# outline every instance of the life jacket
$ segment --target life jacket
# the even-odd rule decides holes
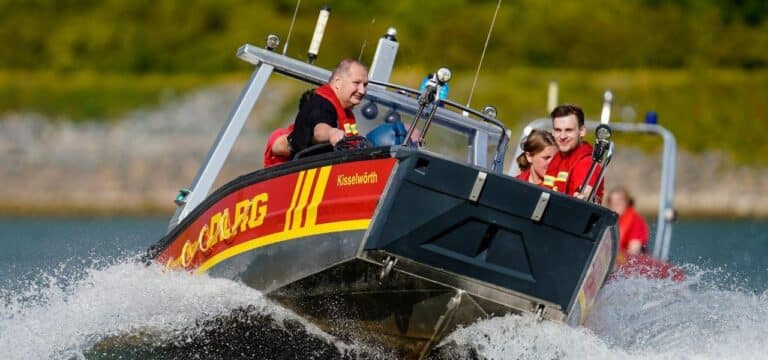
[[[337,126],[340,130],[344,131],[346,135],[357,135],[359,134],[353,112],[349,109],[343,108],[335,93],[329,84],[324,84],[316,89],[314,93],[329,101],[333,106],[336,112],[337,118]]]

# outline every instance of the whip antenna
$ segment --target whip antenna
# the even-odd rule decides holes
[[[365,48],[367,44],[367,40],[370,35],[372,26],[375,22],[375,18],[372,18],[371,23],[370,23],[367,31],[366,32],[365,37],[362,44],[360,53],[358,59],[358,61],[362,61],[362,57],[364,53]]]
[[[297,0],[297,2],[295,10],[290,24],[289,29],[284,47],[282,54],[285,55],[287,52],[288,45],[294,25],[298,12],[300,6],[301,0]]]
[[[495,23],[502,1],[503,0],[499,0],[496,7],[492,21],[490,25],[481,56],[478,65],[476,72],[469,95],[467,103],[467,107],[470,107],[471,102],[473,94],[479,75],[484,58]]]

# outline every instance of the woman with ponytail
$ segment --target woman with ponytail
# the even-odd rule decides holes
[[[523,153],[518,156],[516,160],[521,173],[517,177],[518,179],[539,185],[543,183],[546,173],[549,164],[558,150],[555,139],[551,133],[547,131],[534,128],[521,145]]]

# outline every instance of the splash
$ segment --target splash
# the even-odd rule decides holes
[[[188,348],[190,342],[202,339],[207,335],[223,335],[211,332],[213,327],[221,328],[222,318],[233,320],[227,323],[235,329],[244,319],[269,320],[269,325],[261,328],[286,333],[297,334],[328,346],[334,339],[299,319],[295,315],[264,298],[261,293],[237,282],[178,272],[163,273],[159,266],[146,266],[130,259],[110,265],[94,266],[87,269],[73,281],[63,282],[58,274],[44,274],[21,290],[2,290],[0,313],[0,344],[5,359],[54,358],[85,358],[94,345],[103,346],[105,339],[137,338],[151,339],[160,347],[180,349]],[[345,353],[344,344],[333,344],[332,354]],[[288,323],[295,329],[278,329]]]
[[[622,278],[608,284],[602,291],[586,328],[573,328],[550,322],[537,322],[532,316],[508,316],[481,321],[453,333],[443,343],[443,353],[455,358],[476,357],[494,359],[740,359],[765,359],[764,347],[768,336],[768,294],[757,294],[726,284],[721,280],[728,277],[721,272],[699,270],[685,282],[636,278]]]
[[[41,274],[24,286],[0,290],[0,345],[5,359],[54,358],[187,358],[191,354],[208,358],[230,358],[241,353],[280,354],[296,358],[352,358],[391,357],[360,343],[345,343],[328,335],[262,296],[259,292],[237,282],[178,272],[165,273],[157,266],[145,266],[130,258],[112,262],[96,262],[75,273],[60,270]],[[618,279],[608,284],[601,293],[587,327],[573,328],[550,322],[539,322],[531,316],[508,316],[479,321],[450,335],[433,357],[456,359],[472,357],[502,359],[764,359],[764,347],[768,334],[768,294],[745,290],[739,281],[724,271],[692,270],[689,266],[687,279],[683,282],[629,278]],[[125,344],[135,347],[125,352]]]

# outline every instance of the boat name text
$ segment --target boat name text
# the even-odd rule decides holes
[[[251,198],[237,202],[233,208],[226,208],[213,214],[207,222],[198,231],[196,239],[188,239],[184,244],[178,257],[169,259],[165,268],[189,267],[198,253],[205,254],[219,242],[228,243],[238,234],[258,227],[262,225],[267,213],[267,207],[268,193],[260,193]]]
[[[374,171],[370,172],[366,172],[362,174],[357,173],[350,175],[341,174],[337,176],[337,187],[352,186],[359,185],[376,184],[378,181],[378,176],[377,172]]]

